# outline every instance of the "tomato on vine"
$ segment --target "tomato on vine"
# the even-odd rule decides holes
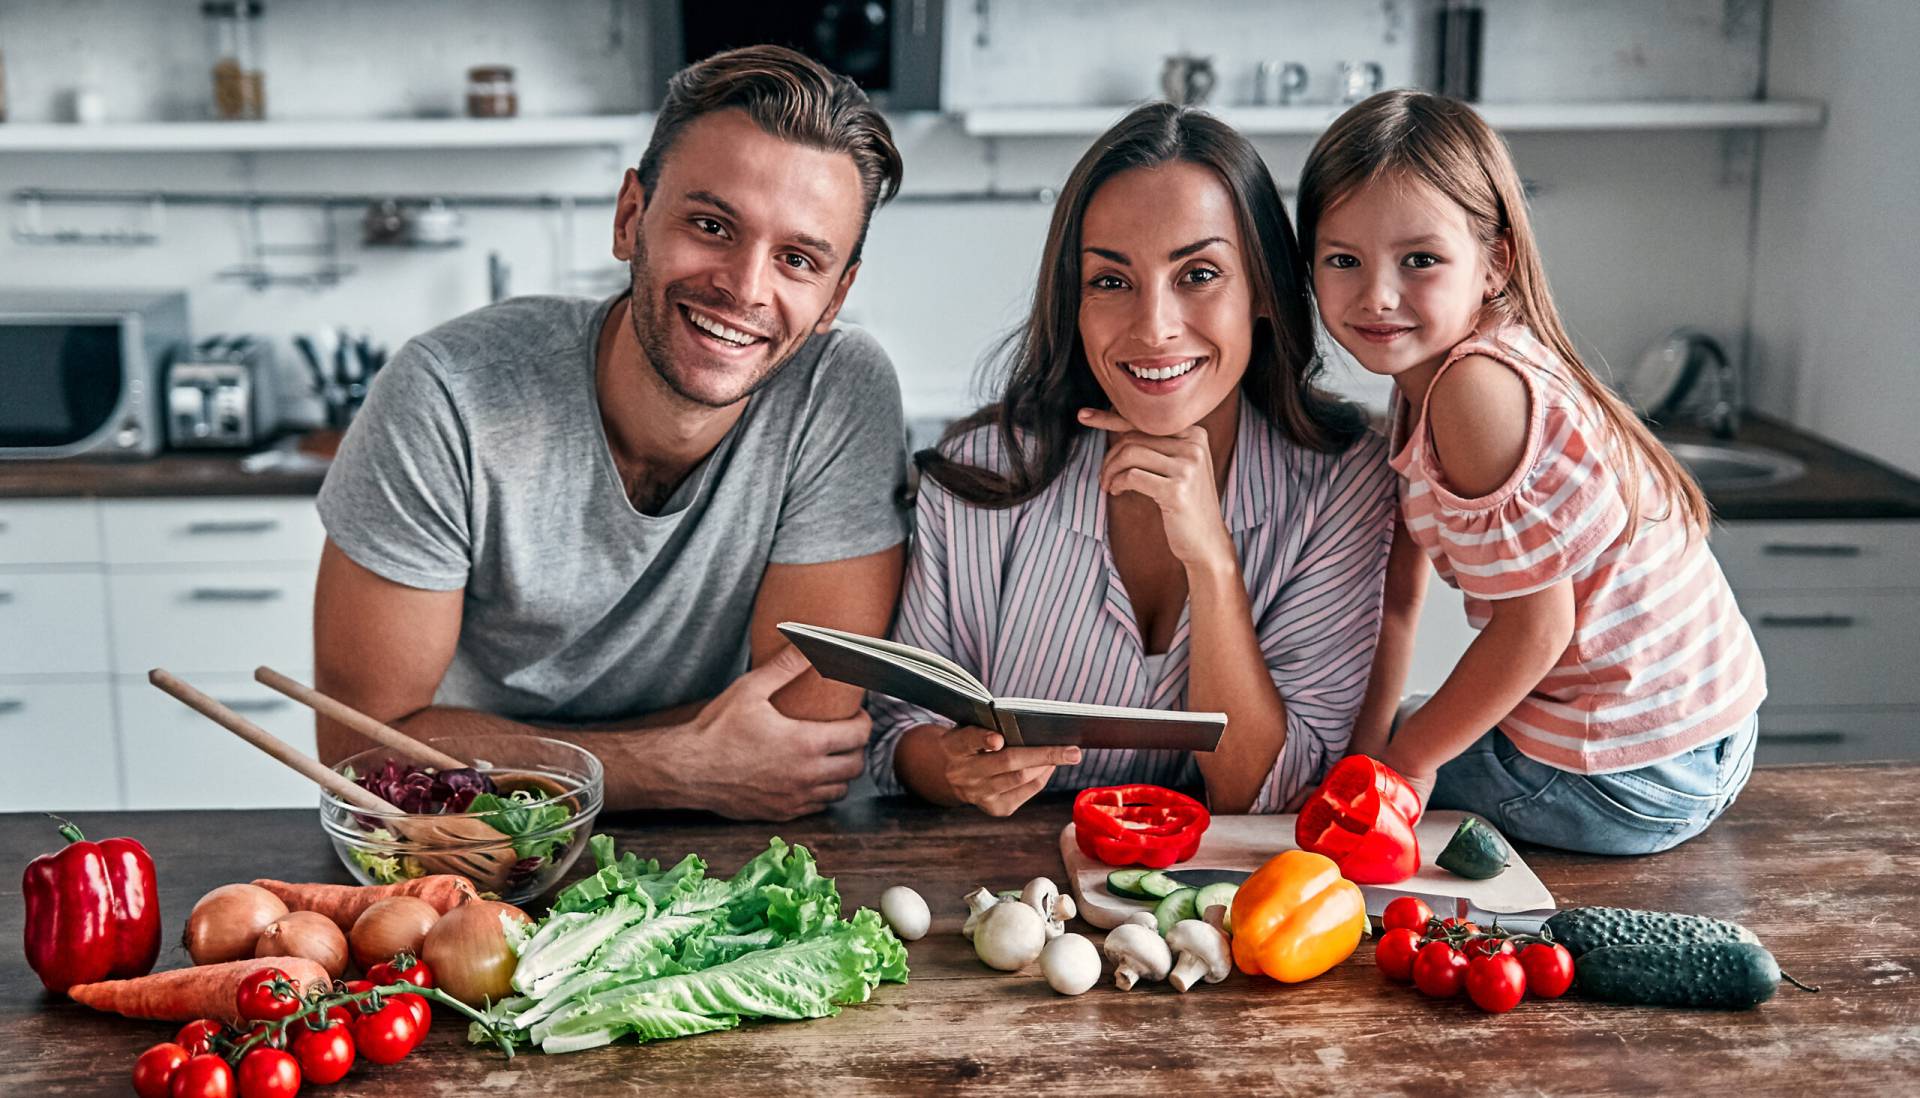
[[[1376,966],[1390,979],[1403,984],[1412,980],[1414,962],[1421,948],[1421,938],[1418,931],[1404,926],[1386,930],[1379,939],[1375,953]]]
[[[1491,1013],[1500,1013],[1512,1010],[1523,1000],[1527,989],[1527,983],[1521,961],[1509,952],[1475,957],[1471,962],[1466,977],[1466,987],[1469,998],[1482,1010]]]
[[[1424,934],[1434,913],[1425,901],[1413,896],[1401,896],[1391,901],[1382,912],[1381,921],[1384,930],[1409,929],[1419,934]]]
[[[293,1098],[300,1090],[302,1079],[300,1067],[294,1057],[287,1052],[271,1048],[255,1048],[242,1058],[237,1073],[237,1080],[240,1098]]]
[[[395,1063],[407,1056],[417,1045],[422,1035],[410,1006],[389,996],[384,1005],[376,1011],[362,1014],[352,1025],[353,1038],[358,1052],[372,1062],[383,1065]]]
[[[203,1018],[186,1023],[178,1032],[174,1041],[184,1048],[190,1056],[212,1051],[213,1038],[224,1036],[227,1030],[225,1024],[219,1020]]]
[[[132,1084],[138,1098],[168,1098],[171,1076],[190,1058],[190,1054],[180,1043],[164,1042],[147,1049],[137,1060],[132,1073]]]
[[[384,986],[402,981],[410,983],[417,987],[432,988],[436,986],[428,966],[408,953],[396,954],[392,961],[379,963],[368,970],[367,977],[371,985]]]
[[[1420,991],[1435,998],[1453,998],[1461,993],[1469,965],[1467,957],[1447,942],[1434,940],[1421,947],[1412,967],[1413,982]]]
[[[301,1009],[302,1004],[295,989],[284,972],[278,968],[268,967],[253,972],[242,981],[236,993],[236,1007],[239,1017],[246,1020],[273,1021],[290,1016]]]
[[[1556,943],[1535,942],[1526,946],[1519,954],[1529,992],[1543,998],[1556,998],[1564,994],[1571,986],[1575,973],[1574,961],[1570,952],[1563,946]]]
[[[356,1048],[348,1025],[334,1022],[317,1031],[301,1025],[295,1025],[291,1050],[306,1081],[317,1085],[332,1084],[345,1076],[355,1062]]]
[[[233,1071],[221,1056],[209,1052],[192,1056],[173,1073],[169,1083],[168,1098],[233,1098],[235,1091]]]

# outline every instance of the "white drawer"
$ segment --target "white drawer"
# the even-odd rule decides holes
[[[142,680],[121,680],[116,687],[129,809],[224,808],[297,806],[318,808],[318,792],[313,784],[219,725]],[[190,683],[310,756],[316,747],[312,712],[244,676],[191,676]],[[304,681],[310,673],[300,668],[287,672]],[[320,825],[316,814],[313,824],[317,840]]]
[[[1920,708],[1843,707],[1827,708],[1776,707],[1770,704],[1762,707],[1759,721],[1758,764],[1920,759]]]
[[[1920,663],[1911,640],[1915,622],[1920,620],[1920,591],[1871,593],[1831,592],[1800,595],[1770,594],[1740,598],[1740,605],[1753,629],[1766,662],[1770,700],[1784,706],[1883,706],[1920,704]]]
[[[106,620],[106,593],[103,575],[97,571],[62,571],[58,572],[0,572],[0,675],[110,672]]]
[[[114,500],[101,502],[106,558],[112,564],[232,563],[299,562],[317,565],[325,534],[311,497],[217,497],[204,499]]]
[[[1710,543],[1735,592],[1837,588],[1896,588],[1920,586],[1920,521],[1898,520],[1855,521],[1745,522],[1730,523],[1715,530]]]
[[[312,567],[240,567],[212,570],[108,573],[112,610],[114,669],[120,674],[143,675],[153,667],[165,667],[179,674],[231,672],[249,675],[262,663],[282,669],[311,666],[312,605],[315,575]]]
[[[58,813],[118,809],[122,804],[110,680],[103,676],[95,681],[22,684],[0,681],[0,744],[7,764],[0,768],[0,798],[10,811],[46,811]],[[49,831],[48,842],[57,842]]]
[[[98,516],[93,500],[0,500],[0,565],[97,563],[103,559]]]

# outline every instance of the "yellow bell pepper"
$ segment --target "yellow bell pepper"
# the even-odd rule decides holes
[[[1240,886],[1231,906],[1232,950],[1237,967],[1246,974],[1267,976],[1288,984],[1316,977],[1353,954],[1366,927],[1365,902],[1358,886],[1342,877],[1335,863],[1325,855],[1290,849],[1269,860]]]

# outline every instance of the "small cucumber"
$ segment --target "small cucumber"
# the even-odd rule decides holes
[[[1142,890],[1139,886],[1140,880],[1149,873],[1156,871],[1142,868],[1125,868],[1114,870],[1108,874],[1106,881],[1107,890],[1114,895],[1130,899],[1159,899],[1157,895]]]
[[[1752,942],[1714,941],[1659,944],[1613,945],[1596,948],[1579,957],[1575,967],[1580,991],[1598,999],[1628,1004],[1749,1009],[1773,997],[1782,974],[1774,958],[1764,947]]]
[[[1510,862],[1511,848],[1505,839],[1492,827],[1478,817],[1468,816],[1461,823],[1442,852],[1434,861],[1439,867],[1467,879],[1483,880],[1495,877],[1504,871]]]
[[[1183,888],[1162,898],[1153,912],[1159,933],[1164,937],[1175,924],[1183,920],[1196,918],[1196,901],[1199,895],[1199,890],[1192,888]]]
[[[1196,917],[1204,919],[1208,910],[1212,907],[1218,905],[1226,907],[1230,916],[1233,901],[1239,886],[1231,883],[1219,882],[1200,889],[1195,900]],[[1227,928],[1230,933],[1230,920]]]
[[[1136,886],[1149,898],[1158,899],[1171,895],[1185,887],[1172,878],[1157,870],[1148,872],[1139,879]]]
[[[1610,907],[1584,907],[1560,911],[1546,921],[1545,926],[1555,940],[1566,947],[1577,960],[1590,951],[1615,945],[1670,945],[1700,943],[1733,943],[1758,944],[1758,938],[1749,930],[1734,923],[1702,916]]]

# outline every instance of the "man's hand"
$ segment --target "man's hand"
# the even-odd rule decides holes
[[[1078,764],[1082,756],[1079,747],[1005,747],[1001,733],[976,727],[961,726],[944,731],[938,741],[946,762],[945,779],[959,798],[994,816],[1007,816],[1044,788],[1057,766]]]
[[[765,663],[743,674],[703,708],[695,719],[680,762],[688,776],[688,792],[696,805],[734,819],[786,820],[819,811],[846,795],[849,783],[862,773],[871,724],[864,711],[842,720],[814,721],[789,718],[770,703],[771,696],[811,667],[803,654],[789,645]]]

